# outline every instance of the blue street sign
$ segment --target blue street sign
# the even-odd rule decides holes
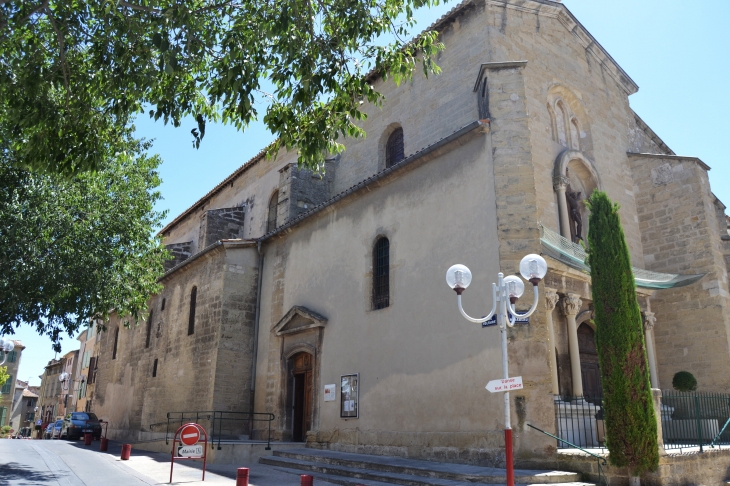
[[[482,322],[482,326],[483,328],[493,326],[497,324],[497,319],[496,314],[489,319]],[[524,317],[526,318],[515,318],[515,324],[519,323],[522,324],[529,324],[529,317]]]

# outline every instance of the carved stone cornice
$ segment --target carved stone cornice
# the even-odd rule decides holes
[[[578,294],[569,293],[566,295],[564,295],[561,301],[563,313],[567,316],[571,316],[575,317],[579,313],[583,303]]]
[[[544,295],[546,311],[551,312],[554,310],[559,299],[556,289],[545,287],[544,289],[545,295]]]
[[[566,189],[570,182],[569,178],[567,176],[563,175],[553,176],[553,186],[555,191],[564,190]]]
[[[647,331],[653,330],[654,327],[656,322],[656,318],[654,313],[649,311],[645,311],[643,314],[643,322],[644,330]]]

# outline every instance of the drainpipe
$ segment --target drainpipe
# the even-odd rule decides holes
[[[250,412],[254,412],[255,383],[256,379],[258,342],[261,300],[264,260],[265,258],[261,248],[261,243],[260,239],[257,243],[257,248],[259,256],[258,272],[257,293],[255,315],[255,320],[254,337],[252,355],[252,375],[250,388],[251,392],[250,405]],[[248,438],[252,439],[253,425],[253,415],[251,415],[251,424],[249,428],[252,435]]]

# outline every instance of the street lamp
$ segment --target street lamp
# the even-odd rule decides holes
[[[462,306],[462,294],[470,284],[472,279],[471,271],[465,266],[458,264],[450,267],[446,274],[446,282],[457,294],[458,307],[462,315],[469,321],[476,323],[481,323],[492,318],[496,314],[497,323],[501,333],[501,340],[503,379],[509,379],[508,366],[507,339],[507,327],[513,327],[516,318],[527,318],[536,310],[538,303],[538,284],[547,272],[547,264],[541,256],[534,254],[529,254],[523,258],[520,264],[520,272],[523,278],[533,285],[534,300],[530,309],[525,314],[518,314],[513,306],[524,292],[525,286],[522,280],[518,277],[512,275],[505,278],[503,273],[498,273],[498,284],[492,284],[493,306],[488,316],[477,319],[470,317],[464,310]],[[509,399],[509,391],[504,391],[505,444],[507,479],[508,486],[514,486],[514,468],[512,448],[512,436]]]
[[[12,352],[14,348],[14,342],[8,338],[0,337],[0,355],[2,355],[2,361],[0,361],[0,365],[4,364],[10,352]]]

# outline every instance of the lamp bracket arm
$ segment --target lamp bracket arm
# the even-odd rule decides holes
[[[490,319],[493,315],[496,308],[496,300],[494,300],[493,308],[489,315],[485,317],[477,319],[473,318],[466,313],[463,308],[462,303],[462,296],[458,294],[457,299],[458,303],[458,307],[461,313],[464,318],[471,322],[477,323],[481,323],[486,320]],[[493,292],[497,292],[493,288]]]
[[[534,296],[533,303],[530,309],[526,313],[522,314],[518,314],[515,309],[513,304],[509,302],[509,309],[512,316],[516,318],[526,318],[533,314],[537,308],[539,301],[538,288],[535,284],[533,287]]]

